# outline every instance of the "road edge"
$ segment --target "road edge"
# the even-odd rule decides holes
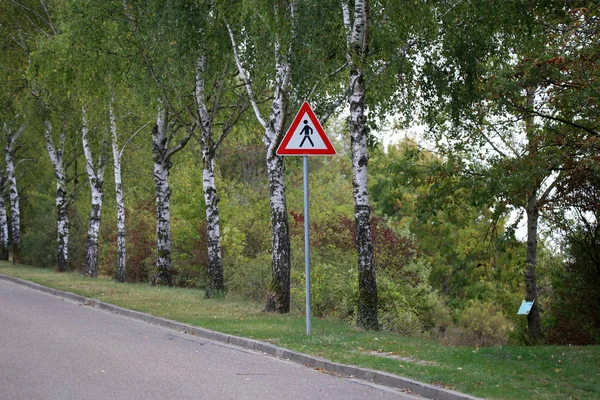
[[[0,278],[35,290],[49,294],[74,302],[91,306],[123,316],[207,339],[240,347],[250,350],[258,351],[271,356],[287,360],[313,368],[401,390],[407,390],[411,393],[431,400],[482,400],[481,398],[442,388],[389,373],[337,363],[321,358],[297,352],[257,340],[227,334],[158,317],[148,314],[124,308],[80,295],[51,288],[8,275],[0,274]]]

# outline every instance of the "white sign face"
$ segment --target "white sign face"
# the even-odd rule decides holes
[[[292,134],[292,136],[286,146],[286,149],[292,150],[293,149],[299,150],[322,149],[327,149],[328,147],[319,134],[315,126],[306,112],[304,114],[300,123]]]

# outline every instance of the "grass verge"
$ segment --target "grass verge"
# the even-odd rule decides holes
[[[261,312],[261,305],[228,297],[205,300],[201,291],[189,289],[154,287],[144,284],[118,284],[107,278],[90,279],[74,273],[58,273],[48,270],[0,262],[0,273],[31,281],[46,286],[100,300],[107,303],[222,332],[269,342],[289,349],[323,357],[335,362],[360,366],[392,373],[489,399],[600,399],[600,346],[579,347],[575,346],[497,347],[489,348],[449,347],[425,339],[405,337],[385,332],[362,332],[343,322],[317,319],[313,320],[313,336],[305,336],[305,317],[299,314],[280,315]]]

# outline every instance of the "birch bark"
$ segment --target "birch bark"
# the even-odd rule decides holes
[[[204,75],[206,68],[206,58],[202,55],[197,59],[196,74],[196,88],[195,93],[200,121],[203,167],[203,190],[206,208],[207,236],[207,253],[209,281],[206,288],[206,297],[212,297],[215,292],[221,292],[225,290],[224,282],[220,235],[219,212],[218,203],[220,199],[217,193],[215,181],[215,158],[217,149],[213,141],[212,130],[213,119],[206,106],[205,86]],[[215,103],[215,109],[219,106]]]
[[[156,195],[157,219],[157,226],[156,230],[157,238],[157,260],[156,265],[158,272],[157,276],[153,283],[164,283],[172,285],[170,273],[171,266],[170,239],[170,200],[171,190],[168,182],[170,163],[166,156],[169,142],[167,132],[168,126],[167,119],[168,115],[164,108],[160,108],[158,115],[156,124],[153,130],[153,146],[152,146],[154,158],[154,179]]]
[[[0,260],[8,261],[9,257],[9,234],[6,204],[5,200],[3,195],[6,184],[7,179],[5,173],[0,173]]]
[[[98,273],[98,239],[101,220],[101,215],[104,192],[103,190],[104,178],[104,167],[106,162],[107,144],[106,140],[103,140],[102,148],[96,164],[94,162],[88,139],[89,130],[85,113],[82,108],[82,143],[86,160],[86,170],[91,190],[91,208],[86,246],[86,258],[82,274],[92,277],[97,277]]]
[[[12,253],[13,261],[18,264],[21,260],[20,218],[20,199],[17,185],[15,163],[14,164],[15,144],[25,127],[21,126],[15,133],[4,125],[7,135],[7,143],[5,149],[6,173],[6,178],[8,182],[9,188],[10,214],[11,240],[10,248]]]
[[[291,69],[291,63],[292,45],[291,40],[286,50],[281,48],[280,38],[276,37],[274,42],[275,58],[275,83],[273,100],[271,104],[269,117],[266,122],[262,117],[249,78],[241,63],[234,37],[230,26],[228,25],[229,32],[238,69],[247,89],[257,119],[265,130],[263,141],[266,151],[266,162],[268,174],[270,194],[272,242],[272,276],[265,311],[275,311],[281,313],[288,313],[290,309],[290,238],[284,179],[284,162],[283,157],[277,155],[276,150],[283,137]],[[295,32],[295,2],[291,1],[287,3],[287,11],[292,23],[292,38]],[[275,9],[275,15],[280,15],[280,10],[276,4]]]
[[[368,164],[366,119],[365,110],[365,102],[366,86],[361,64],[368,52],[368,0],[356,0],[354,4],[354,21],[352,25],[349,6],[346,1],[342,1],[344,24],[346,28],[348,52],[347,56],[350,72],[349,87],[350,127],[353,174],[353,191],[357,236],[358,268],[359,286],[357,323],[359,327],[369,330],[375,330],[379,329],[378,316],[378,300],[370,220],[370,204],[367,181]]]
[[[118,282],[125,282],[126,276],[126,253],[125,208],[123,192],[121,162],[123,154],[119,151],[118,142],[116,121],[111,101],[109,105],[109,112],[111,135],[111,144],[112,148],[114,169],[115,191],[117,211],[117,263],[115,271],[115,280]]]
[[[188,134],[175,146],[171,148],[169,147],[172,137],[169,133],[168,116],[168,112],[159,101],[159,110],[156,122],[152,132],[152,146],[154,166],[154,179],[156,196],[157,218],[157,262],[156,260],[157,273],[152,280],[152,285],[163,284],[172,285],[171,274],[171,242],[170,219],[170,200],[171,190],[168,183],[169,171],[172,165],[170,160],[171,156],[185,147],[193,132],[193,128],[189,128]]]
[[[68,250],[69,230],[68,207],[69,202],[67,195],[67,179],[63,155],[66,138],[66,133],[64,129],[61,132],[58,147],[55,147],[53,139],[53,128],[50,121],[46,119],[44,132],[47,151],[54,168],[56,180],[56,198],[57,220],[57,262],[56,269],[59,273],[68,270]]]

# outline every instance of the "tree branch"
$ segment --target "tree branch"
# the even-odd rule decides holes
[[[230,24],[226,21],[226,25],[232,45],[235,60],[238,70],[247,90],[251,104],[257,119],[264,129],[267,129],[267,124],[260,113],[254,92],[249,79],[242,65],[239,57],[238,50]]]

